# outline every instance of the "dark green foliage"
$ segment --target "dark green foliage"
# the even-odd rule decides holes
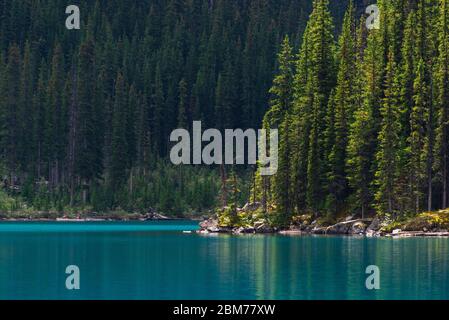
[[[449,136],[448,7],[446,0],[377,1],[381,11],[380,30],[367,30],[361,16],[367,1],[289,0],[270,1],[186,0],[137,1],[133,0],[79,1],[83,17],[81,31],[67,31],[62,25],[65,1],[5,1],[0,7],[0,146],[4,178],[13,186],[17,186],[24,199],[38,208],[63,210],[67,205],[85,205],[99,211],[111,209],[144,210],[150,206],[177,213],[187,210],[204,210],[218,203],[220,189],[234,216],[249,183],[245,169],[221,167],[222,175],[217,168],[205,169],[168,166],[169,134],[178,127],[189,129],[193,120],[202,120],[203,127],[234,128],[279,128],[279,169],[277,175],[269,178],[254,175],[252,201],[261,200],[265,211],[274,212],[280,224],[287,225],[292,216],[308,212],[334,220],[343,214],[367,215],[376,213],[401,216],[449,206]]]
[[[274,199],[277,211],[280,215],[281,223],[287,223],[290,219],[292,213],[293,207],[292,197],[290,193],[291,186],[290,183],[290,163],[291,159],[290,128],[291,122],[290,115],[292,111],[293,103],[293,92],[292,88],[294,75],[294,65],[292,48],[288,37],[286,37],[283,42],[279,56],[279,73],[273,81],[273,86],[270,91],[273,96],[271,103],[271,109],[267,113],[264,120],[264,127],[268,129],[273,129],[277,128],[280,132],[282,139],[279,143],[279,166],[278,171],[272,182],[272,188],[274,195]]]
[[[332,137],[326,147],[329,152],[326,160],[329,162],[329,172],[328,176],[329,190],[330,194],[328,204],[333,213],[337,212],[348,195],[348,186],[345,163],[348,143],[349,127],[353,120],[353,114],[356,107],[355,100],[356,72],[356,42],[355,25],[354,8],[351,0],[350,5],[346,14],[344,21],[342,34],[339,41],[339,51],[338,55],[339,65],[337,79],[337,84],[335,90],[335,95],[329,105],[333,109],[328,112],[333,122],[328,129]]]
[[[367,30],[362,17],[358,32],[355,10],[350,1],[335,55],[328,1],[314,0],[313,11],[307,24],[296,64],[295,79],[291,85],[292,111],[286,114],[278,113],[274,107],[267,114],[264,123],[280,128],[280,146],[279,171],[268,188],[276,197],[272,198],[261,192],[267,189],[266,182],[261,178],[254,180],[260,185],[253,188],[261,199],[271,202],[266,207],[270,210],[291,216],[311,212],[318,216],[336,219],[344,214],[361,215],[383,214],[398,218],[428,210],[448,207],[449,156],[448,127],[448,45],[448,1],[429,0],[405,1],[378,1],[381,14],[380,29]],[[288,93],[290,88],[283,88],[283,92]],[[289,202],[282,197],[287,195]]]
[[[0,8],[0,133],[1,162],[6,168],[4,178],[17,187],[39,208],[84,205],[103,210],[121,206],[131,208],[130,199],[165,171],[155,164],[167,160],[171,130],[181,127],[189,129],[193,120],[202,120],[204,126],[226,128],[258,128],[268,107],[270,98],[269,90],[276,67],[276,53],[283,38],[289,34],[292,48],[299,46],[306,19],[312,8],[310,1],[286,0],[277,1],[179,0],[161,0],[153,1],[121,0],[101,1],[81,0],[73,2],[81,8],[81,30],[67,30],[64,24],[67,2],[60,0],[1,1]],[[184,207],[205,208],[216,202],[197,195],[191,207],[185,196],[177,195],[167,190],[152,193],[159,195],[163,207],[180,212]],[[340,18],[346,4],[332,4],[335,16]],[[235,168],[239,183],[246,174],[246,169]],[[195,180],[202,181],[212,173],[192,170],[200,175]],[[191,186],[200,196],[204,187],[201,181],[198,186]],[[324,74],[324,60],[320,74]]]
[[[377,162],[376,182],[377,188],[376,198],[379,211],[392,214],[397,210],[398,202],[398,187],[399,182],[398,178],[399,170],[399,154],[401,146],[399,142],[400,122],[399,112],[400,112],[399,98],[400,88],[397,74],[399,69],[396,66],[393,53],[390,52],[386,71],[385,90],[381,110],[382,121],[378,139],[379,141],[379,147],[376,158]]]
[[[444,208],[448,207],[449,195],[448,185],[449,181],[449,146],[448,142],[449,136],[449,65],[449,3],[445,0],[440,3],[441,12],[438,30],[439,39],[438,58],[436,75],[437,89],[437,102],[438,124],[436,130],[437,136],[435,148],[436,152],[435,159],[436,157],[435,165],[437,176],[441,186],[442,199],[441,206]]]
[[[114,106],[112,124],[112,136],[111,147],[112,151],[110,171],[110,176],[111,186],[114,191],[117,191],[123,185],[126,180],[127,174],[127,169],[129,168],[127,132],[129,128],[126,119],[128,114],[127,105],[127,99],[126,90],[122,73],[119,72],[117,76],[115,88]]]

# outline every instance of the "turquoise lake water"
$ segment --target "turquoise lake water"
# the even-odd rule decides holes
[[[182,232],[197,229],[197,222],[171,222],[123,223],[110,222],[74,223],[0,222],[0,299],[245,299],[449,299],[449,239],[375,239],[340,237],[297,237],[276,235],[234,236],[205,236]],[[66,277],[65,270],[68,265],[77,265],[80,270],[80,290],[70,291],[65,288]],[[365,281],[368,276],[365,271],[368,265],[377,265],[380,269],[380,290],[370,291],[366,289]]]

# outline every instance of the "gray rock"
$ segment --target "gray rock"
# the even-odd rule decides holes
[[[253,234],[255,233],[255,229],[251,227],[245,227],[247,228],[241,227],[239,228],[237,228],[233,230],[233,233],[236,234]]]
[[[311,231],[312,234],[322,235],[326,234],[326,228],[320,227],[314,227]]]
[[[254,223],[254,228],[256,233],[264,234],[273,233],[275,232],[275,229],[270,226],[265,220],[259,220]]]
[[[350,234],[356,235],[359,234],[363,234],[366,232],[368,223],[371,223],[371,220],[364,220],[361,219],[357,220],[353,220],[341,222],[326,228],[326,234],[345,234],[343,235]]]
[[[377,218],[377,217],[373,219],[372,223],[368,226],[367,231],[376,231],[380,230],[381,226],[381,224],[379,218]]]
[[[218,228],[218,220],[211,218],[209,219],[204,221],[200,223],[200,227],[203,229],[216,228]]]
[[[255,230],[256,232],[257,233],[262,234],[266,234],[275,233],[276,231],[275,229],[269,226],[263,226],[261,227],[260,227]]]
[[[359,234],[364,234],[367,228],[367,225],[364,223],[360,221],[355,223],[354,223],[351,228],[350,233],[351,234],[355,235]]]
[[[329,227],[327,227],[326,232],[326,234],[332,234],[330,235],[337,234],[348,234],[351,228],[352,224],[348,223],[344,222],[346,223],[339,223]]]
[[[379,236],[377,232],[373,230],[367,230],[366,233],[366,237],[373,238],[373,237],[377,237]]]
[[[210,227],[206,228],[207,231],[211,233],[218,233],[220,232],[220,228],[216,227]]]

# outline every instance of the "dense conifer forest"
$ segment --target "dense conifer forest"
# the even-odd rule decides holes
[[[100,211],[116,209],[145,211],[153,208],[173,214],[211,209],[217,204],[221,187],[220,176],[216,168],[173,167],[167,159],[170,133],[175,128],[189,128],[193,120],[202,120],[205,127],[258,128],[268,107],[269,91],[276,66],[276,54],[282,39],[288,33],[298,44],[312,7],[311,1],[293,0],[271,1],[183,0],[114,0],[108,1],[6,0],[0,2],[0,172],[2,179],[0,198],[0,211],[40,210],[61,212],[73,208]],[[65,25],[67,5],[79,5],[81,16],[81,30],[67,30]],[[244,201],[249,190],[245,168],[237,168],[242,186],[240,200]],[[344,5],[335,5],[336,19],[341,19]]]
[[[173,214],[210,209],[217,204],[221,187],[220,176],[216,168],[173,167],[167,159],[170,133],[174,128],[189,128],[194,120],[202,120],[204,126],[223,128],[258,128],[268,107],[269,91],[276,68],[276,55],[283,38],[288,33],[294,44],[299,45],[312,5],[309,0],[255,1],[201,0],[112,0],[108,1],[6,0],[0,2],[0,170],[2,185],[0,207],[4,211],[29,209],[60,212],[73,208],[84,208],[95,211],[122,209],[126,211],[144,211],[151,207]],[[65,25],[67,5],[79,5],[81,16],[81,30],[67,30]],[[243,194],[238,198],[243,202],[248,193],[247,168],[237,168]],[[332,6],[337,20],[341,20],[345,5],[337,4]]]
[[[365,9],[371,1],[289,0],[149,0],[71,1],[5,0],[0,5],[0,173],[2,177],[0,207],[2,211],[42,210],[60,212],[82,208],[95,212],[117,210],[146,212],[150,207],[172,214],[202,212],[223,204],[233,208],[249,199],[263,204],[264,212],[272,214],[280,224],[288,224],[294,216],[307,212],[331,220],[348,213],[363,216],[378,214],[396,218],[448,207],[449,181],[449,8],[446,0],[379,0],[380,28],[367,29]],[[279,171],[274,177],[262,177],[254,174],[256,168],[226,167],[173,166],[168,158],[170,132],[177,128],[190,128],[193,120],[201,120],[206,128],[279,128]],[[65,8],[71,4],[77,4],[81,11],[81,30],[67,30]]]
[[[271,109],[264,118],[264,127],[278,127],[280,131],[279,173],[271,178],[260,178],[254,196],[265,204],[265,208],[277,213],[281,223],[289,223],[293,216],[308,212],[325,219],[334,220],[342,213],[363,216],[376,214],[394,219],[400,219],[424,212],[448,207],[449,157],[449,2],[444,0],[389,1],[379,0],[378,5],[381,15],[378,29],[367,28],[365,19],[356,14],[353,4],[348,7],[339,36],[334,38],[334,22],[327,0],[315,0],[299,51],[294,48],[294,41],[285,36],[279,55],[279,68],[272,87]]]

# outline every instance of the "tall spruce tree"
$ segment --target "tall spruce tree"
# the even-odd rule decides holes
[[[377,205],[379,212],[394,215],[398,207],[397,191],[398,185],[399,163],[399,150],[400,146],[399,135],[401,130],[400,123],[400,92],[398,71],[393,52],[390,52],[386,71],[385,88],[385,96],[382,103],[381,110],[382,121],[379,136],[379,149],[377,155],[378,169],[376,173],[376,184],[378,187],[376,195]]]
[[[426,86],[424,70],[424,62],[421,58],[418,62],[418,66],[414,83],[413,107],[410,117],[410,124],[411,130],[409,138],[410,148],[410,169],[412,173],[412,188],[413,200],[415,212],[419,212],[423,207],[421,202],[423,197],[423,186],[426,176],[426,162],[424,157],[425,153],[425,137],[426,130],[425,121],[427,117],[428,107],[427,93],[428,87]]]
[[[21,83],[19,99],[20,107],[20,122],[19,157],[19,161],[22,172],[33,172],[32,164],[35,159],[33,159],[35,146],[35,143],[33,135],[34,107],[33,102],[33,95],[35,83],[35,68],[31,50],[30,42],[25,43],[24,55],[21,72]]]
[[[2,136],[1,137],[1,144],[5,161],[8,169],[10,170],[9,180],[11,184],[15,184],[18,172],[18,142],[20,138],[19,133],[20,126],[19,121],[19,112],[20,108],[18,99],[20,91],[21,60],[19,47],[15,44],[10,46],[8,53],[8,57],[6,67],[3,76],[4,95],[3,96],[2,110],[1,112],[3,117],[1,125]]]
[[[368,36],[366,48],[363,55],[364,59],[360,66],[363,82],[363,91],[361,95],[361,102],[354,114],[354,121],[351,125],[348,144],[346,165],[347,165],[348,180],[353,193],[352,202],[352,207],[363,216],[369,212],[373,204],[373,192],[372,188],[374,179],[375,163],[375,155],[377,147],[379,122],[380,117],[379,112],[382,95],[382,57],[381,35],[379,30],[371,30]]]
[[[290,142],[290,114],[292,110],[293,100],[293,83],[294,71],[293,50],[288,36],[284,38],[278,58],[279,66],[279,73],[275,78],[270,92],[273,96],[271,103],[271,110],[266,114],[265,121],[266,125],[265,130],[278,129],[280,137],[279,150],[279,165],[277,173],[273,180],[272,186],[274,193],[274,199],[277,210],[280,215],[281,223],[286,225],[289,221],[292,214],[293,206],[291,194],[290,175],[290,165],[291,155],[290,151],[291,147]]]
[[[313,4],[313,10],[308,23],[302,44],[295,84],[295,111],[294,116],[297,120],[295,126],[298,133],[297,140],[294,144],[294,153],[297,161],[295,179],[296,191],[298,195],[297,206],[300,211],[305,201],[308,208],[317,213],[319,208],[323,206],[323,180],[325,176],[323,169],[324,160],[325,128],[322,119],[325,118],[330,94],[335,82],[335,72],[333,26],[332,18],[329,12],[327,0],[316,0]],[[305,200],[303,194],[304,186],[305,186]]]
[[[88,39],[80,46],[77,88],[77,101],[78,105],[77,110],[75,153],[76,173],[81,180],[83,191],[83,203],[88,200],[90,184],[100,177],[102,173],[103,165],[102,160],[97,157],[101,154],[101,145],[98,145],[96,138],[98,121],[94,105],[95,89],[95,47],[92,39]]]
[[[447,0],[442,0],[440,4],[440,19],[438,31],[439,41],[437,68],[435,74],[435,80],[438,92],[437,96],[438,119],[436,151],[436,170],[442,185],[442,194],[441,207],[446,209],[449,205],[448,201],[449,191],[449,135],[449,4]]]
[[[110,176],[112,189],[116,191],[122,186],[126,178],[126,170],[128,167],[128,155],[127,126],[126,120],[127,110],[127,98],[123,75],[121,72],[118,72],[116,81],[114,101],[113,120],[112,124],[113,128],[111,144],[112,148],[111,171]]]
[[[63,58],[62,48],[57,44],[54,49],[52,61],[52,68],[48,86],[47,99],[48,99],[47,108],[47,114],[46,143],[48,146],[48,158],[49,180],[53,186],[59,185],[61,177],[62,165],[65,160],[66,144],[66,134],[67,114],[65,109],[64,111],[63,97],[65,81],[64,65]]]
[[[339,42],[339,47],[338,60],[339,64],[337,80],[337,84],[335,90],[335,96],[333,100],[334,124],[334,143],[330,146],[331,150],[328,158],[330,170],[328,175],[329,193],[330,193],[328,202],[329,208],[334,214],[347,197],[348,189],[345,166],[347,148],[348,144],[349,127],[353,120],[353,116],[355,105],[355,91],[353,91],[356,85],[356,43],[355,22],[353,2],[351,0],[343,22],[343,30]]]

